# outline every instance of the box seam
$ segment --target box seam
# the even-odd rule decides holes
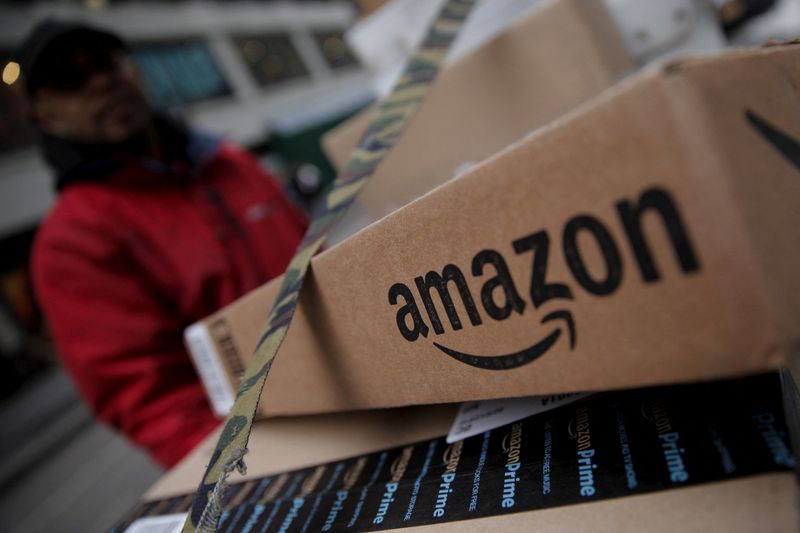
[[[730,213],[736,226],[736,232],[741,235],[749,250],[757,250],[754,245],[755,237],[747,223],[741,204],[741,197],[734,182],[730,177],[737,171],[724,155],[726,151],[718,138],[719,129],[709,112],[706,104],[712,96],[702,90],[692,78],[686,74],[698,67],[702,67],[703,63],[693,64],[677,70],[669,63],[663,65],[658,81],[659,91],[668,106],[670,119],[679,133],[678,137],[686,153],[691,153],[692,139],[698,139],[713,148],[706,154],[713,159],[713,166],[719,176],[724,176],[723,187],[732,208]],[[763,262],[753,253],[747,253],[747,260],[759,275],[750,281],[758,286],[758,302],[757,307],[763,310],[767,322],[777,330],[781,330],[780,323],[774,315],[779,312],[775,309],[772,286],[766,282],[768,271]],[[763,344],[753,356],[760,362],[770,368],[777,368],[785,364],[792,345],[800,343],[800,336],[793,341],[778,343],[772,343],[764,336],[760,342]],[[699,127],[691,131],[680,127],[683,117],[691,113]],[[687,108],[686,95],[692,104],[691,110]],[[672,90],[667,90],[667,84],[672,84]],[[750,57],[744,55],[735,58]]]

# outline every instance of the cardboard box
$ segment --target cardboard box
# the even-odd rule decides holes
[[[402,136],[362,191],[340,225],[337,240],[397,209],[452,178],[463,165],[481,161],[537,127],[542,126],[609,87],[633,67],[619,32],[600,0],[554,0],[543,3],[503,32],[451,64],[441,73]],[[329,133],[324,140],[324,148],[336,166],[341,166],[374,116],[374,106]]]
[[[636,77],[500,153],[468,172],[314,258],[297,314],[267,381],[261,409],[268,416],[620,388],[742,375],[786,365],[797,348],[800,317],[800,249],[791,229],[800,226],[799,124],[789,118],[800,112],[800,45],[785,45],[672,63]],[[245,366],[277,288],[278,279],[204,321],[198,328],[212,334],[211,351],[224,348],[220,363],[228,372],[215,378],[232,390],[238,379],[228,360]]]
[[[270,531],[291,520],[288,530],[300,530],[307,519],[308,530],[342,530],[350,517],[356,520],[353,531],[427,523],[409,530],[476,531],[491,529],[561,531],[791,531],[800,524],[799,492],[788,433],[796,436],[797,392],[790,378],[771,375],[730,382],[616,392],[584,400],[448,446],[441,437],[452,420],[452,406],[435,406],[260,421],[254,428],[245,482],[236,475],[230,492],[229,511],[222,515],[226,532],[260,530],[274,510]],[[143,507],[149,516],[185,510],[214,445],[211,438],[145,495]],[[446,482],[451,492],[438,490]]]

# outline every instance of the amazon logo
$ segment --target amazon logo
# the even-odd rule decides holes
[[[447,264],[439,271],[433,270],[414,278],[412,283],[395,283],[388,289],[388,302],[395,310],[398,333],[408,342],[419,342],[433,334],[430,347],[462,363],[483,370],[509,370],[528,364],[543,356],[560,342],[573,350],[577,341],[577,324],[568,304],[579,290],[598,298],[611,296],[622,283],[624,274],[620,248],[624,245],[632,251],[642,281],[647,284],[656,282],[662,277],[651,250],[651,235],[646,232],[642,222],[645,217],[659,219],[681,272],[688,274],[699,270],[700,263],[673,197],[664,188],[654,187],[644,191],[635,199],[624,199],[616,202],[616,214],[625,238],[615,238],[608,225],[596,216],[587,213],[577,214],[565,222],[557,242],[571,274],[571,279],[553,281],[548,275],[548,266],[554,244],[546,228],[512,240],[509,248],[514,254],[530,256],[528,272],[511,272],[501,250],[486,249],[476,252],[467,270],[455,264]],[[532,317],[531,342],[510,353],[477,354],[439,339],[449,330],[456,331],[467,327],[479,327],[488,321],[504,321],[514,314],[523,315],[527,313]],[[584,256],[585,247],[593,245],[600,251],[604,268],[588,270]],[[473,294],[467,282],[467,273],[482,283],[479,293]],[[537,312],[545,303],[557,308],[537,318]],[[658,226],[649,223],[650,230]]]
[[[748,108],[745,112],[745,116],[750,124],[761,136],[770,145],[789,162],[797,169],[800,170],[800,141],[792,137]]]

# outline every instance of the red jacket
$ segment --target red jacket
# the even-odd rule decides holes
[[[130,158],[101,173],[103,179],[75,179],[75,172],[39,232],[34,245],[33,266],[34,286],[64,365],[99,418],[120,430],[165,466],[172,466],[217,425],[182,341],[183,329],[284,271],[306,229],[307,219],[286,199],[281,190],[249,154],[224,143],[209,149],[193,169],[183,160],[170,170]]]

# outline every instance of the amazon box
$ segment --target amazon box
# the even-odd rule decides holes
[[[542,126],[609,87],[633,67],[620,34],[601,0],[547,0],[494,38],[451,63],[442,71],[403,134],[365,186],[332,237],[338,241],[445,182],[473,163],[481,161],[537,127]],[[336,166],[340,168],[375,115],[375,105],[328,134],[322,144]]]
[[[800,321],[800,250],[794,230],[800,226],[800,124],[800,45],[782,45],[676,62],[646,71],[506,149],[444,185],[315,257],[293,322],[267,380],[261,404],[262,415],[288,415],[541,394],[614,389],[742,375],[794,364]],[[277,279],[189,329],[188,342],[220,413],[229,405],[281,281]]]
[[[776,373],[726,381],[617,391],[597,395],[448,444],[443,437],[453,420],[454,406],[431,406],[273,419],[257,422],[251,439],[246,478],[234,474],[220,528],[230,533],[252,531],[367,531],[411,526],[446,531],[524,530],[549,531],[795,531],[799,522],[798,493],[790,435],[796,434],[796,390],[790,376]],[[130,518],[188,511],[194,490],[214,447],[215,434],[153,487]]]

